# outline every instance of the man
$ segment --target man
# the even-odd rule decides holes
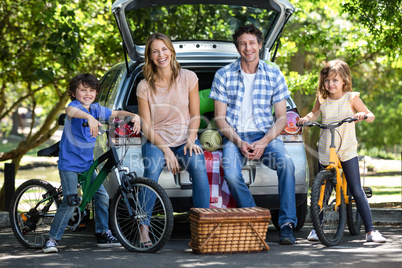
[[[245,25],[236,30],[233,36],[234,43],[240,55],[239,59],[217,71],[211,89],[210,98],[214,99],[215,111],[215,119],[218,127],[224,136],[223,147],[222,165],[229,188],[239,207],[252,207],[257,206],[247,186],[241,173],[243,167],[248,159],[259,159],[268,167],[277,171],[279,184],[278,188],[280,201],[279,220],[281,244],[294,244],[296,240],[292,230],[297,222],[296,211],[294,165],[281,140],[277,138],[286,125],[287,121],[286,112],[286,100],[290,95],[283,74],[275,68],[259,59],[259,53],[262,48],[263,37],[261,31],[253,25]],[[274,122],[272,112],[273,107],[275,112],[276,122]]]

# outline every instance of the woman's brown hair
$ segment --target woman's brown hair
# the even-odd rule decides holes
[[[158,39],[163,41],[166,45],[169,50],[171,51],[172,55],[170,63],[173,72],[169,86],[169,89],[173,85],[180,71],[181,67],[176,58],[176,53],[173,45],[169,37],[164,34],[160,33],[152,33],[149,37],[146,43],[145,52],[145,64],[143,67],[143,73],[146,80],[151,88],[151,89],[155,90],[155,81],[157,69],[156,66],[151,59],[151,50],[150,52],[152,42]]]
[[[324,82],[331,73],[339,74],[342,78],[345,84],[343,86],[343,91],[346,92],[352,92],[352,78],[351,74],[350,69],[347,63],[341,60],[337,59],[335,60],[329,61],[325,66],[320,72],[318,89],[316,94],[320,96],[324,99],[328,98],[329,92],[325,89]]]

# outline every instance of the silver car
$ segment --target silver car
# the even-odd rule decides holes
[[[122,39],[125,61],[114,66],[105,74],[101,81],[101,91],[97,98],[99,103],[112,109],[120,109],[138,113],[136,87],[143,77],[142,72],[146,39],[152,32],[161,32],[170,36],[175,48],[178,60],[182,67],[194,71],[198,76],[200,93],[211,88],[215,72],[220,68],[234,61],[239,55],[232,41],[232,35],[238,27],[247,23],[252,23],[262,30],[265,40],[260,58],[270,63],[274,60],[279,36],[289,18],[295,9],[287,0],[216,0],[212,1],[192,0],[120,0],[113,4],[112,11],[115,16]],[[307,213],[308,167],[301,130],[294,125],[298,116],[296,104],[289,98],[287,102],[288,124],[281,137],[295,164],[296,193],[298,224],[296,230],[302,228]],[[276,228],[279,205],[278,192],[278,181],[276,172],[266,167],[258,161],[248,161],[243,170],[243,175],[258,206],[270,208]],[[176,177],[166,169],[160,175],[159,182],[170,197],[176,212],[187,212],[192,206],[191,179],[185,170]],[[139,176],[143,174],[141,147],[141,137],[123,138],[117,135],[116,142],[122,145],[119,152],[126,154],[125,164]],[[109,179],[104,183],[111,195],[117,190],[113,179]],[[106,141],[99,140],[94,153],[98,155],[106,149]],[[207,111],[202,115],[206,123],[213,118],[213,111]],[[200,129],[200,135],[204,129]]]

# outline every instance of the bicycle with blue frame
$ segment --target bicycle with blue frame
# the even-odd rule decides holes
[[[314,228],[320,241],[327,246],[334,246],[339,244],[343,237],[344,229],[346,222],[351,235],[358,235],[360,232],[362,220],[356,208],[355,201],[349,191],[345,175],[342,171],[341,163],[336,152],[335,139],[336,129],[343,124],[358,121],[353,117],[349,117],[338,121],[327,124],[321,124],[317,122],[309,121],[297,125],[308,127],[317,126],[325,130],[329,130],[331,136],[329,165],[318,173],[313,183],[311,191],[311,216]],[[367,197],[372,197],[372,192],[370,187],[363,187]]]
[[[127,149],[120,159],[115,145],[109,134],[110,129],[119,127],[119,123],[99,120],[107,127],[100,130],[100,136],[106,132],[109,150],[96,159],[87,171],[80,174],[77,187],[82,187],[82,197],[71,201],[76,203],[74,214],[70,220],[67,227],[74,230],[79,226],[88,211],[87,207],[100,186],[109,174],[115,178],[119,186],[110,204],[110,221],[113,232],[120,242],[127,250],[137,252],[155,252],[161,249],[168,241],[172,232],[174,219],[172,205],[167,194],[158,183],[146,178],[138,177],[135,172],[129,172],[128,168],[122,165]],[[17,188],[12,198],[9,211],[11,227],[18,241],[27,248],[41,248],[49,232],[51,224],[63,197],[61,186],[57,189],[45,180],[32,179],[25,182]],[[149,223],[149,235],[152,245],[141,243],[140,225],[144,222]],[[58,156],[59,142],[49,147],[38,151],[38,156]],[[96,169],[100,169],[95,179],[91,183],[92,175]],[[64,115],[58,119],[58,125],[64,125]],[[150,201],[154,206],[146,206]]]

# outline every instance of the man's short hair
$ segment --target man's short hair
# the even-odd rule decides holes
[[[257,38],[257,40],[261,45],[263,41],[263,35],[261,31],[253,24],[249,24],[247,25],[241,26],[237,29],[233,35],[233,40],[236,47],[237,49],[238,45],[238,39],[241,35],[246,33],[255,35]]]

